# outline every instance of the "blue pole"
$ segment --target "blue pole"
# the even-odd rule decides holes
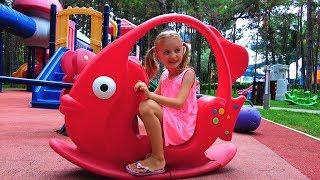
[[[4,73],[3,72],[3,63],[4,65],[3,60],[3,55],[4,51],[2,50],[4,50],[3,45],[3,33],[4,32],[0,31],[0,75],[1,77]],[[0,92],[2,92],[2,84],[0,81]]]
[[[77,18],[73,18],[75,19],[73,20],[75,23],[75,30],[74,37],[75,35],[74,40],[74,50],[78,49],[77,48],[77,36],[78,22]]]
[[[117,18],[116,21],[118,29],[117,36],[118,39],[121,35],[121,19],[119,18]]]
[[[110,7],[109,5],[105,5],[103,15],[104,15],[103,26],[103,31],[102,44],[102,48],[106,47],[108,44],[109,24],[110,18],[109,20],[110,12]]]
[[[14,83],[17,84],[24,84],[36,86],[47,86],[54,87],[67,88],[71,88],[73,84],[71,83],[66,83],[54,81],[46,81],[33,79],[21,78],[17,78],[2,76],[0,76],[0,82]]]
[[[50,29],[49,46],[49,60],[52,57],[55,52],[55,43],[56,35],[55,37],[56,31],[56,5],[54,4],[51,5],[50,18]]]

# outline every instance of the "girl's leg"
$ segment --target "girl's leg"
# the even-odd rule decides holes
[[[149,137],[152,151],[151,155],[155,158],[160,159],[164,159],[163,145],[162,130],[162,124],[161,126],[163,113],[161,106],[159,104],[152,100],[146,100],[141,103],[139,107],[140,118],[144,124],[148,137]]]
[[[140,162],[142,165],[150,168],[150,170],[157,170],[163,168],[165,165],[164,153],[163,146],[162,127],[161,122],[162,124],[163,112],[162,108],[159,104],[152,100],[146,100],[142,102],[141,102],[139,106],[139,110],[140,116],[141,119],[144,124],[146,131],[150,141],[151,147],[152,152],[151,152],[150,156]],[[130,168],[135,169],[138,171],[140,170],[135,168],[135,164],[129,164]]]

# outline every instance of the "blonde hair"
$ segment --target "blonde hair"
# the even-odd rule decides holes
[[[159,64],[156,59],[155,55],[155,51],[156,47],[160,41],[160,40],[168,38],[178,38],[183,42],[183,46],[186,48],[181,62],[178,66],[178,70],[182,72],[188,65],[189,61],[189,52],[190,50],[187,44],[184,42],[183,41],[180,36],[176,31],[170,31],[164,31],[159,34],[158,35],[155,40],[154,42],[154,46],[148,50],[146,55],[145,57],[145,61],[144,66],[148,75],[150,79],[154,78],[157,73],[158,73],[159,69]]]

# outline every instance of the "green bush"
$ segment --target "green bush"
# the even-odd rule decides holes
[[[245,89],[249,87],[249,86],[253,84],[249,83],[241,83],[235,82],[237,83],[233,84],[233,89],[238,90]],[[209,84],[207,83],[202,83],[200,87],[201,87],[201,92],[203,92],[208,91],[209,87]],[[217,83],[213,83],[210,85],[211,89],[210,87],[211,91],[213,89],[217,89]]]

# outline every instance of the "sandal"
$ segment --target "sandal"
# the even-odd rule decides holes
[[[141,161],[139,161],[135,163],[136,168],[140,170],[143,170],[141,171],[137,171],[134,169],[132,169],[128,164],[126,167],[126,171],[132,175],[139,176],[146,176],[160,174],[165,172],[165,169],[163,168],[156,170],[150,170],[150,168],[146,166],[144,166],[139,162]]]

